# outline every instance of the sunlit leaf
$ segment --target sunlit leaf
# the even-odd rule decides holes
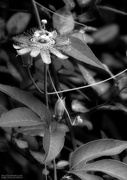
[[[7,112],[8,113],[4,113],[2,117],[0,119],[0,126],[3,127],[15,127],[26,126],[37,125],[42,123],[41,119],[31,110],[25,107],[20,107],[22,108],[17,108]]]
[[[71,106],[73,111],[78,112],[84,113],[88,111],[88,110],[81,101],[80,101],[76,99],[72,101]]]
[[[65,51],[66,54],[73,57],[78,60],[93,66],[100,68],[104,70],[104,68],[102,64],[96,57],[88,46],[83,42],[77,38],[69,36],[71,43],[71,50],[69,51]]]
[[[70,166],[75,168],[76,167],[80,166],[80,164],[85,163],[96,158],[103,156],[108,156],[115,155],[120,153],[125,149],[127,148],[127,142],[125,141],[116,140],[110,139],[102,139],[98,140],[92,141],[88,143],[85,143],[87,144],[81,146],[75,150],[71,157],[70,164]]]
[[[126,164],[116,160],[104,159],[106,160],[101,160],[93,163],[85,164],[80,168],[82,169],[76,169],[76,173],[77,171],[79,172],[84,170],[85,171],[99,171],[107,174],[113,177],[117,178],[121,180],[126,180],[127,176],[127,166]]]
[[[7,26],[6,24],[8,32],[8,33],[12,35],[13,34],[17,34],[22,32],[27,26],[30,20],[31,16],[31,14],[27,13],[20,12],[16,13],[10,17],[10,18],[7,22]]]
[[[58,162],[57,162],[56,166],[58,167],[56,168],[62,168],[68,165],[69,164],[68,161],[62,160]]]
[[[27,106],[40,116],[40,118],[44,121],[49,124],[50,120],[51,120],[51,116],[49,111],[45,105],[39,100],[36,98],[31,94],[25,91],[21,90],[17,88],[6,85],[0,84],[0,91],[10,96],[16,100],[22,103]]]
[[[64,139],[65,133],[56,129],[56,130],[51,132],[47,129],[45,132],[43,140],[43,147],[44,149],[46,154],[44,162],[45,163],[49,162],[56,158],[62,149],[64,145]]]
[[[77,0],[77,2],[80,7],[84,7],[91,3],[92,2],[96,1],[94,0]]]
[[[28,148],[28,146],[27,142],[22,140],[18,139],[15,138],[14,140],[19,148],[23,149],[24,148]]]

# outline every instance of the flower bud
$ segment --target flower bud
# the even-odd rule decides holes
[[[22,62],[24,67],[26,67],[30,68],[33,64],[33,59],[29,54],[25,54],[23,55],[22,56]]]
[[[60,98],[61,99],[58,99],[55,105],[55,117],[59,119],[59,120],[62,119],[63,113],[64,115],[65,107],[65,97],[64,99]]]

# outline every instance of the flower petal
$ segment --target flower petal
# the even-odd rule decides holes
[[[62,54],[62,53],[57,50],[53,48],[50,48],[51,53],[58,57],[58,58],[63,59],[67,59],[69,57]]]
[[[14,44],[13,43],[13,47],[16,49],[21,49],[21,47]]]
[[[40,52],[40,50],[32,50],[30,54],[33,58],[34,57],[38,56],[38,55]]]
[[[41,51],[40,54],[42,59],[44,63],[49,64],[51,63],[51,59],[50,56],[49,51]]]
[[[32,50],[29,48],[22,48],[24,49],[17,50],[17,52],[19,55],[23,55],[28,53]]]

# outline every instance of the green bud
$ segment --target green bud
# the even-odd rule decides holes
[[[59,119],[59,120],[62,119],[63,113],[64,115],[65,107],[65,97],[64,99],[60,98],[61,99],[58,99],[55,105],[55,117]]]

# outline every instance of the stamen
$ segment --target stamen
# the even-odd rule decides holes
[[[44,20],[41,20],[43,30],[44,28],[45,30],[45,24],[47,24],[47,20],[46,19],[42,19]]]

